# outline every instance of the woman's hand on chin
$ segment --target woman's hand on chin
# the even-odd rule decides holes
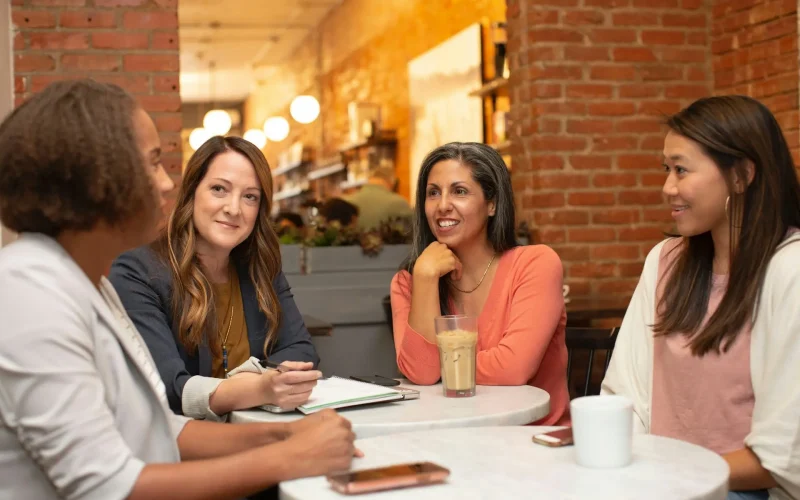
[[[461,263],[457,256],[445,244],[437,242],[433,242],[426,248],[417,260],[414,267],[414,274],[422,277],[433,278],[437,279],[450,273],[450,277],[453,281],[457,281],[461,279],[462,267]]]

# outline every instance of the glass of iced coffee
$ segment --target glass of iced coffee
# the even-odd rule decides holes
[[[475,387],[477,331],[477,317],[462,315],[436,316],[435,325],[437,343],[439,350],[443,391],[445,397],[470,397],[475,395]]]

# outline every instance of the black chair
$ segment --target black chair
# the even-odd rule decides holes
[[[586,396],[590,395],[590,384],[594,370],[595,353],[605,351],[606,357],[601,370],[600,381],[604,377],[609,365],[617,336],[619,328],[586,328],[566,327],[566,344],[568,351],[568,363],[567,370],[568,384],[571,395],[573,391],[572,380],[575,369],[574,356],[577,351],[588,352],[588,362],[580,367],[585,367],[586,371],[582,391],[579,395]],[[599,383],[596,391],[592,391],[592,394],[599,394]]]
[[[391,304],[390,295],[388,295],[383,298],[382,303],[386,320],[390,330],[393,334],[393,322]]]

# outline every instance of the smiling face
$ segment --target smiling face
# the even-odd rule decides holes
[[[425,213],[429,227],[437,240],[454,250],[466,248],[476,243],[485,245],[487,241],[487,226],[489,217],[495,215],[495,203],[486,199],[479,183],[474,180],[470,168],[455,160],[443,160],[433,166],[427,180],[425,202]]]
[[[261,188],[254,167],[246,157],[236,151],[227,151],[215,157],[211,162],[205,175],[194,193],[193,220],[197,235],[197,249],[199,253],[210,255],[227,255],[251,234],[258,216],[262,195]]]
[[[672,210],[672,215],[676,222],[678,232],[683,236],[694,236],[710,231],[727,231],[728,225],[725,204],[730,192],[724,176],[719,168],[697,143],[674,132],[668,132],[664,144],[664,167],[668,175],[662,190]]]

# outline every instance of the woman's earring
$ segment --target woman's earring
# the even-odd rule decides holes
[[[726,199],[725,206],[725,212],[727,217],[730,218],[729,211],[728,212],[729,208],[730,197],[729,195]]]

